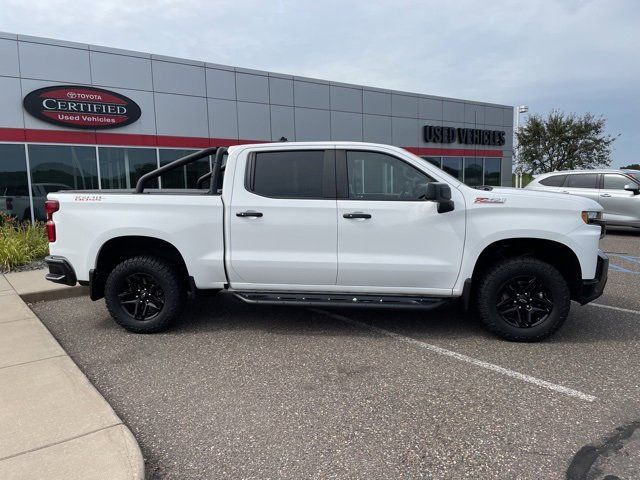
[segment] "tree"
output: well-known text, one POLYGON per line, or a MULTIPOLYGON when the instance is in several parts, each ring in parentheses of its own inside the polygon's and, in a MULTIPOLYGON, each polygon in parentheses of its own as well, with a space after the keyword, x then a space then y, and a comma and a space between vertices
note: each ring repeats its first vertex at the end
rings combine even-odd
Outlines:
POLYGON ((620 167, 623 169, 640 170, 640 164, 636 163, 635 163, 625 166, 620 167))
POLYGON ((573 114, 567 114, 554 110, 545 118, 539 115, 533 115, 529 116, 525 125, 516 134, 518 143, 516 155, 516 164, 520 170, 535 174, 570 169, 591 169, 610 165, 611 159, 612 144, 619 135, 613 136, 604 133, 606 120, 601 117, 596 118, 590 113, 580 116, 573 114))

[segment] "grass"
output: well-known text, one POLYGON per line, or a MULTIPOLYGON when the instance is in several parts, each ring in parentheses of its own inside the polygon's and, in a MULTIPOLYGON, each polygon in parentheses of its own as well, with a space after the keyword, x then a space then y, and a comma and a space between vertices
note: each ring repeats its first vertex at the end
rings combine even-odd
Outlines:
POLYGON ((29 223, 21 223, 11 217, 0 213, 0 271, 7 272, 17 267, 45 257, 49 252, 46 230, 43 222, 29 223))

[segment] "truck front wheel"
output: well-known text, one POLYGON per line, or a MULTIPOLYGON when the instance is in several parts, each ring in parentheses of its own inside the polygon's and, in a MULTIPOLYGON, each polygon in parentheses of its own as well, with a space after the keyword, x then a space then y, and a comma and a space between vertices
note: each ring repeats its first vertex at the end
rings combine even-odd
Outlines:
POLYGON ((179 318, 186 301, 186 286, 179 273, 171 264, 157 257, 144 255, 133 257, 125 260, 118 264, 110 273, 105 284, 105 301, 110 314, 119 325, 134 333, 155 333, 166 329, 179 318))
POLYGON ((489 269, 481 279, 478 291, 478 308, 481 320, 489 330, 507 340, 527 342, 538 341, 548 337, 560 328, 568 316, 570 305, 570 292, 566 281, 556 268, 549 264, 534 258, 520 257, 504 260, 489 269))

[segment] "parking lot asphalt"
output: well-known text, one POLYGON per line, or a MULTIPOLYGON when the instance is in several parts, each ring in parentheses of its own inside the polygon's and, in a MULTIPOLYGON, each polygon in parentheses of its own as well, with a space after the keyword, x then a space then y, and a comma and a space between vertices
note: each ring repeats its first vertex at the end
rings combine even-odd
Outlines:
POLYGON ((454 478, 539 479, 543 478, 640 479, 640 234, 622 231, 609 233, 600 246, 612 256, 606 293, 591 306, 573 304, 568 322, 553 338, 538 344, 507 343, 488 334, 473 316, 452 305, 431 312, 348 309, 334 310, 249 306, 224 293, 189 304, 183 322, 168 333, 136 336, 119 328, 110 318, 103 303, 77 298, 31 305, 36 313, 134 433, 145 456, 148 479, 247 478, 454 478))

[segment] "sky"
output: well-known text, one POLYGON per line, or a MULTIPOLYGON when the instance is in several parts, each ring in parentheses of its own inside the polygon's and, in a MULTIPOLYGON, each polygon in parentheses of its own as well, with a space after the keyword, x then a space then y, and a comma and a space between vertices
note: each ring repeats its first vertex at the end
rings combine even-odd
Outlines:
POLYGON ((448 1, 369 0, 365 1, 147 0, 0 0, 0 31, 55 38, 231 65, 392 89, 512 105, 528 105, 531 113, 546 114, 553 109, 580 114, 590 112, 607 120, 607 132, 615 137, 612 167, 639 162, 640 124, 640 0, 627 0, 448 1))

